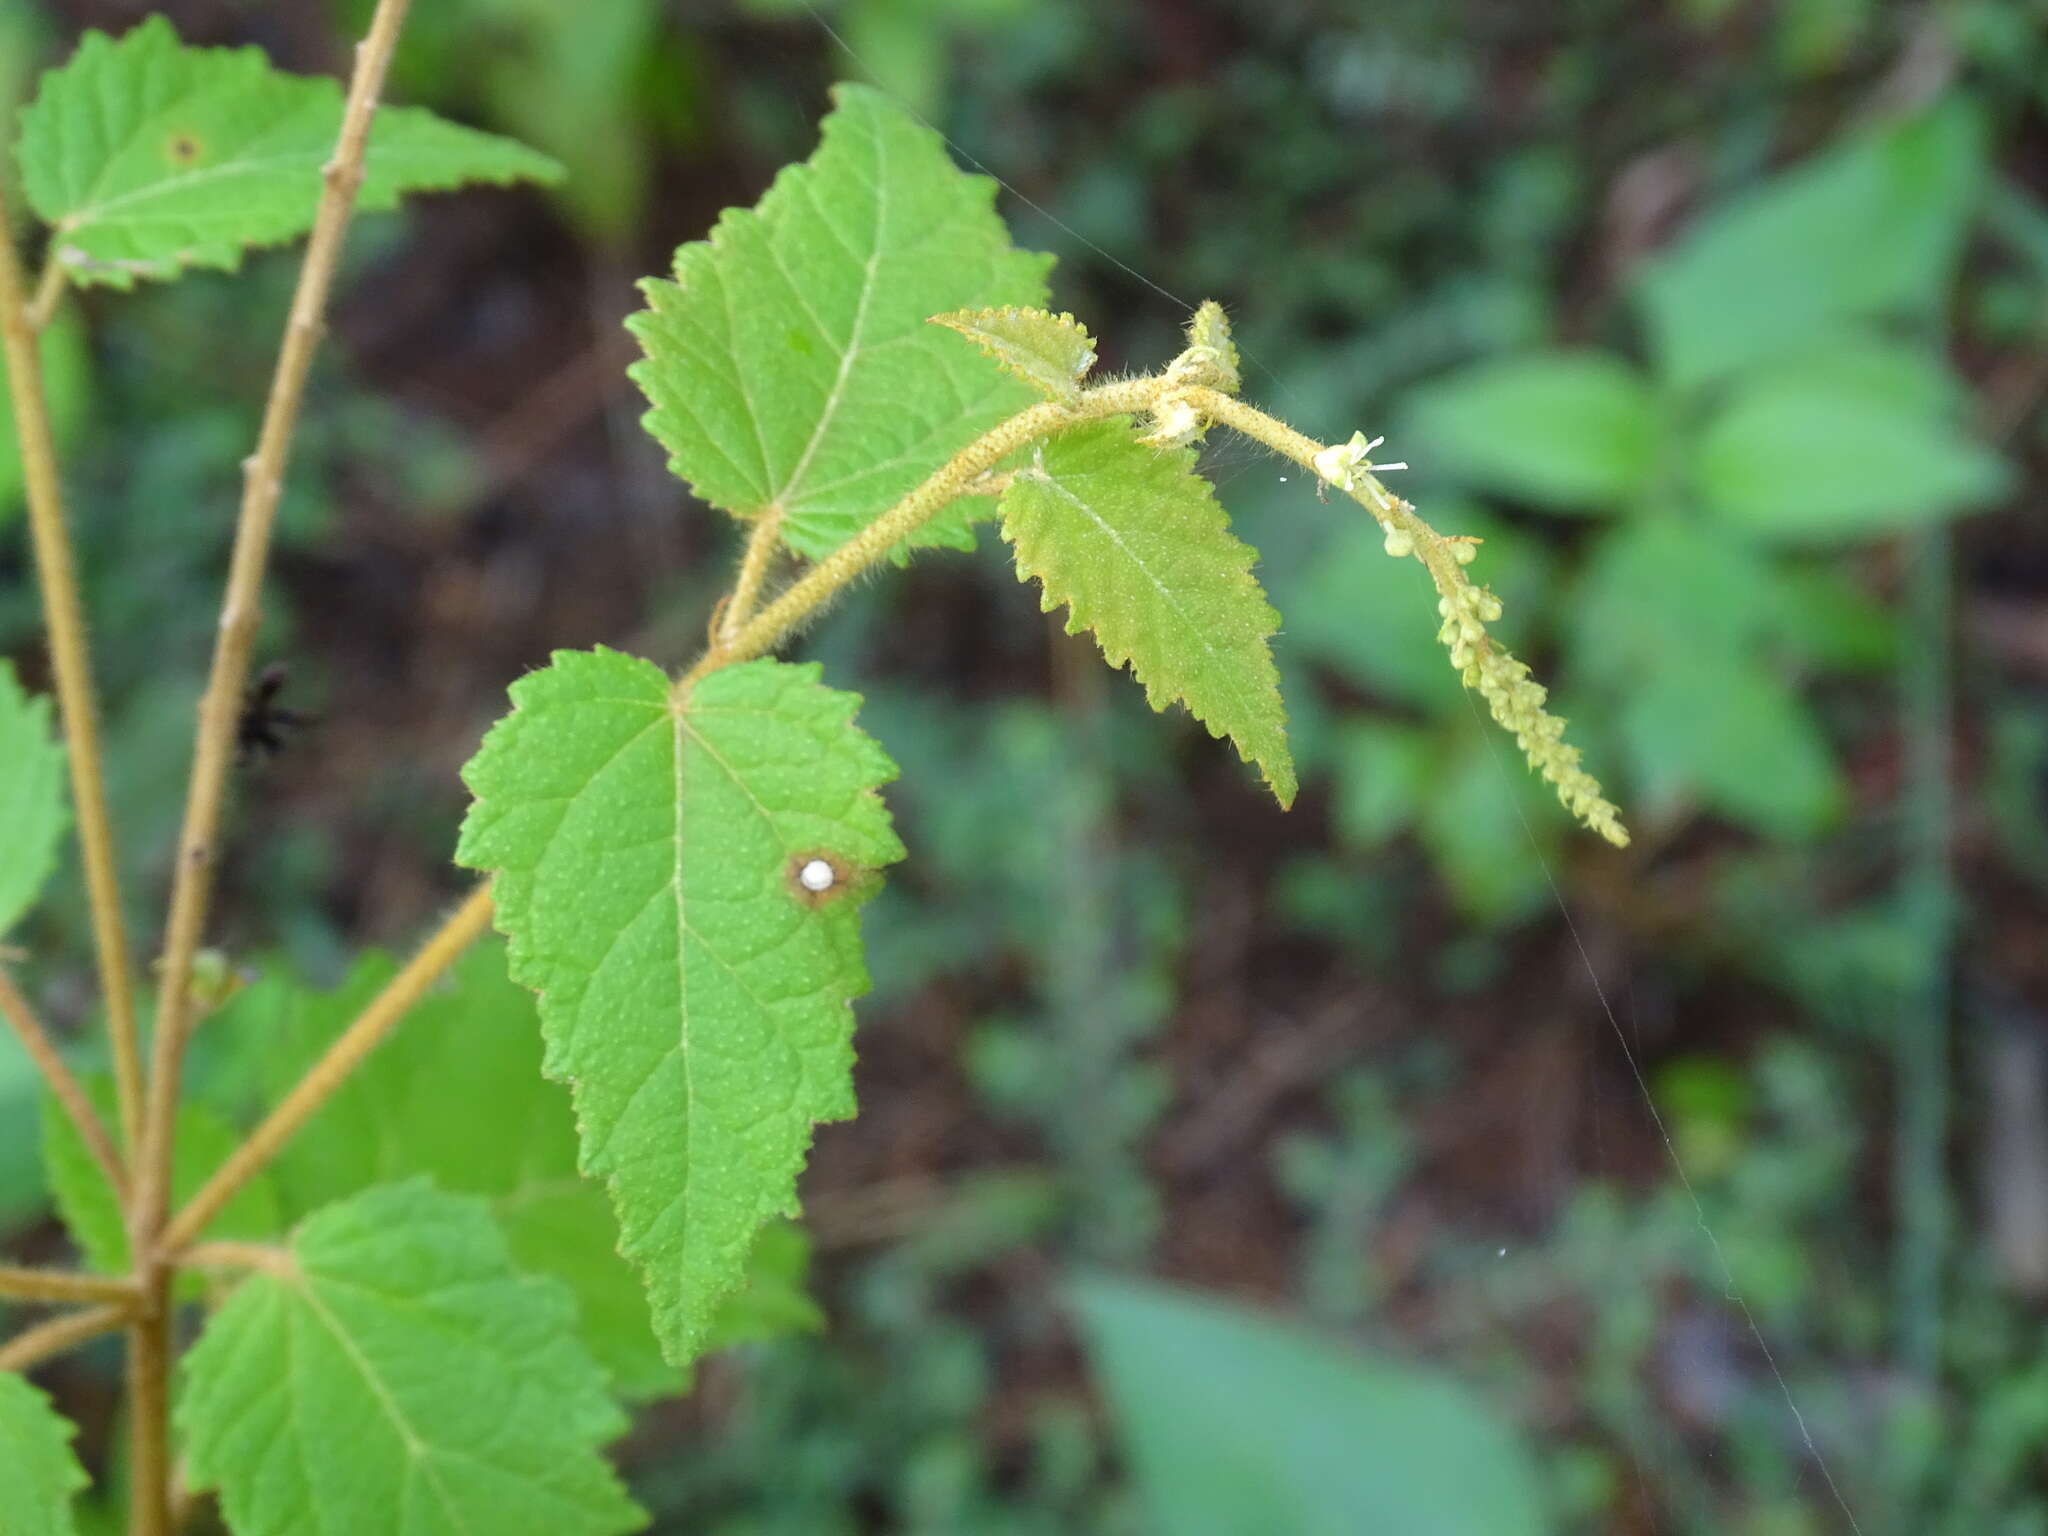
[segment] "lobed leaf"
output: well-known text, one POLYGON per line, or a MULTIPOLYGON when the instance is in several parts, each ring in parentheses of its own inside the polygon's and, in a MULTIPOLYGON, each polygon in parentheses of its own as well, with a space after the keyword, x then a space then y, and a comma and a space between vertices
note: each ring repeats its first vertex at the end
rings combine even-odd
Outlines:
POLYGON ((1292 803, 1297 783, 1285 736, 1285 714, 1268 643, 1280 621, 1251 571, 1256 553, 1234 536, 1207 480, 1195 474, 1193 450, 1158 450, 1135 441, 1125 417, 1059 434, 1037 451, 1031 464, 1017 470, 1001 501, 1003 535, 1015 548, 1020 578, 1038 579, 1045 611, 1067 604, 1069 633, 1092 629, 1111 666, 1129 665, 1156 710, 1178 699, 1216 735, 1230 736, 1247 762, 1256 763, 1282 806, 1292 803))
POLYGON ((896 775, 890 759, 850 722, 859 698, 820 686, 818 668, 760 660, 712 672, 681 694, 653 664, 603 649, 556 653, 552 665, 513 686, 514 711, 495 726, 464 774, 476 796, 456 856, 460 864, 492 872, 498 924, 509 937, 512 976, 539 992, 548 1074, 573 1086, 584 1171, 608 1181, 626 1255, 641 1269, 666 1355, 680 1365, 705 1348, 720 1302, 739 1285, 749 1251, 768 1218, 795 1210, 795 1181, 815 1123, 852 1114, 850 1002, 869 985, 860 952, 857 909, 876 884, 871 873, 903 855, 876 789, 896 775), (815 858, 832 870, 831 888, 813 896, 795 876, 815 858))
POLYGON ((5 855, 0 857, 0 937, 29 910, 55 866, 58 845, 69 821, 64 794, 64 749, 53 736, 49 700, 28 695, 18 683, 11 665, 0 659, 0 834, 4 834, 5 855))
POLYGON ((573 1301, 561 1284, 518 1274, 483 1202, 438 1191, 423 1180, 364 1191, 305 1220, 277 1266, 251 1274, 217 1312, 185 1360, 177 1416, 194 1488, 218 1488, 227 1524, 240 1536, 312 1536, 331 1531, 492 1532, 494 1536, 608 1536, 645 1524, 597 1449, 626 1428, 599 1369, 575 1338, 573 1301))
MULTIPOLYGON (((992 205, 995 183, 957 170, 937 135, 873 89, 841 84, 812 159, 784 170, 754 210, 727 210, 707 240, 677 250, 673 280, 642 283, 650 307, 627 322, 647 357, 629 371, 653 405, 645 424, 669 452, 671 468, 705 501, 747 519, 779 507, 785 541, 801 554, 820 557, 855 534, 983 431, 1034 402, 1034 392, 962 349, 924 322, 936 313, 988 306, 1043 306, 1049 257, 1016 251, 992 205)), ((922 541, 973 545, 962 510, 928 525, 922 541)))
POLYGON ((76 1428, 56 1413, 46 1396, 17 1373, 0 1373, 0 1529, 8 1536, 75 1536, 73 1496, 87 1485, 87 1478, 70 1446, 76 1428))
MULTIPOLYGON (((53 248, 78 283, 130 288, 138 278, 167 278, 194 267, 234 269, 246 248, 284 243, 310 230, 342 121, 343 94, 337 81, 276 71, 260 50, 186 47, 163 16, 153 16, 117 39, 89 31, 71 60, 45 77, 35 101, 24 111, 17 156, 29 205, 53 228, 53 248)), ((553 181, 561 172, 554 161, 516 142, 451 123, 422 110, 383 107, 374 119, 357 207, 364 211, 392 208, 405 193, 448 189, 471 182, 553 181)))
POLYGON ((959 333, 1006 370, 1051 400, 1073 401, 1079 397, 1080 383, 1098 359, 1095 344, 1084 326, 1068 314, 1012 306, 959 311, 930 317, 932 322, 959 333))

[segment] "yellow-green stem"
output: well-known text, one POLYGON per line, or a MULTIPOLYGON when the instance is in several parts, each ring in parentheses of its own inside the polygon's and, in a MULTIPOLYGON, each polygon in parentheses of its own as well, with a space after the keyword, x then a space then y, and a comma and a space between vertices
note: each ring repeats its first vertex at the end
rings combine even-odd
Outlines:
POLYGON ((4 967, 0 967, 0 1016, 4 1016, 62 1108, 73 1123, 87 1149, 108 1180, 118 1200, 125 1200, 127 1193, 127 1172, 106 1128, 31 1005, 4 967))
POLYGON ((131 1148, 139 1138, 143 1094, 128 943, 99 742, 98 710, 75 563, 65 521, 55 445, 46 405, 38 342, 26 306, 22 274, 4 194, 0 196, 0 344, 4 352, 38 582, 48 630, 50 655, 64 737, 103 1003, 106 1010, 122 1127, 131 1148))
POLYGON ((102 1305, 66 1313, 23 1331, 0 1346, 0 1372, 25 1373, 41 1363, 102 1335, 118 1330, 128 1319, 131 1308, 126 1305, 102 1305))

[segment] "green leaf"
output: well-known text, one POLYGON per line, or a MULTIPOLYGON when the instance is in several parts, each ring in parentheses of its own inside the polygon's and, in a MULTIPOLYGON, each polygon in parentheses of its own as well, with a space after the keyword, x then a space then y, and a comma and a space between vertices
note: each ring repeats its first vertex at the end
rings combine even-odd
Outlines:
POLYGON ((1297 786, 1285 734, 1285 716, 1268 642, 1280 622, 1251 570, 1257 553, 1235 537, 1208 481, 1194 472, 1194 450, 1158 450, 1134 440, 1126 417, 1059 434, 1016 472, 1001 501, 1003 535, 1015 548, 1019 577, 1039 580, 1044 610, 1067 605, 1069 633, 1092 629, 1112 667, 1128 664, 1156 710, 1178 699, 1217 736, 1229 735, 1246 761, 1257 764, 1282 806, 1291 804, 1297 786))
POLYGON ((795 1183, 815 1122, 852 1114, 850 1001, 867 989, 857 909, 878 883, 873 872, 903 855, 876 789, 896 774, 888 757, 850 722, 859 698, 821 686, 818 668, 760 660, 711 672, 681 697, 653 664, 604 650, 556 653, 551 666, 513 685, 514 711, 495 726, 464 774, 475 795, 456 860, 492 873, 498 924, 509 936, 512 976, 540 993, 547 1073, 574 1088, 584 1170, 609 1182, 625 1255, 641 1268, 664 1351, 679 1365, 704 1349, 719 1301, 737 1287, 761 1224, 795 1209, 795 1183), (831 869, 831 886, 814 896, 795 877, 815 859, 831 869))
POLYGON ((76 1429, 56 1413, 46 1396, 18 1374, 0 1372, 0 1505, 6 1536, 72 1536, 76 1529, 73 1513, 73 1496, 87 1485, 87 1478, 70 1446, 76 1429))
MULTIPOLYGON (((39 349, 46 408, 60 453, 75 437, 88 398, 90 361, 83 326, 74 312, 61 309, 41 334, 39 349)), ((24 485, 5 360, 0 356, 0 527, 12 520, 22 505, 24 485)))
POLYGON ((1914 384, 1898 371, 1846 369, 1827 358, 1818 365, 1800 362, 1750 378, 1704 428, 1694 453, 1693 474, 1702 503, 1721 521, 1769 540, 1817 545, 1864 538, 1951 517, 1996 500, 2010 485, 2008 468, 1995 452, 1966 438, 1951 416, 1928 409, 1925 383, 1914 384))
POLYGON ((1477 1397, 1440 1372, 1349 1352, 1332 1342, 1231 1306, 1158 1286, 1096 1279, 1076 1288, 1080 1322, 1154 1528, 1181 1536, 1246 1536, 1277 1531, 1296 1536, 1352 1536, 1369 1531, 1414 1536, 1528 1536, 1547 1530, 1534 1462, 1510 1427, 1496 1420, 1477 1397))
POLYGON ((1622 726, 1646 800, 1670 801, 1689 795, 1732 820, 1767 836, 1791 840, 1816 834, 1841 813, 1847 798, 1841 776, 1817 722, 1794 690, 1782 678, 1753 659, 1704 655, 1667 665, 1643 677, 1623 703, 1622 726))
MULTIPOLYGON (((165 278, 194 267, 234 269, 246 248, 284 243, 310 230, 342 120, 343 93, 334 79, 294 76, 274 69, 259 49, 186 48, 165 17, 153 16, 118 39, 89 31, 70 62, 46 76, 36 100, 23 112, 18 155, 30 206, 53 227, 54 247, 77 283, 130 288, 139 277, 165 278)), ((364 211, 393 208, 405 193, 448 189, 467 183, 555 179, 560 168, 548 158, 509 140, 456 125, 417 109, 383 107, 374 121, 357 209, 364 211)))
POLYGON ((1070 315, 1013 306, 960 311, 931 317, 931 322, 959 333, 1005 369, 1049 399, 1069 401, 1079 398, 1080 384, 1098 357, 1095 344, 1084 326, 1070 315))
POLYGON ((64 794, 64 750, 53 735, 49 700, 28 695, 19 684, 10 663, 0 659, 0 847, 7 849, 0 861, 0 936, 4 936, 32 905, 55 866, 58 846, 69 820, 64 794))
MULTIPOLYGON (((42 1098, 43 1155, 52 1193, 63 1222, 91 1268, 104 1274, 127 1274, 131 1268, 125 1219, 114 1194, 69 1117, 50 1094, 42 1098)), ((179 1106, 174 1126, 173 1206, 189 1200, 243 1140, 233 1125, 204 1104, 188 1101, 179 1106)), ((209 1238, 269 1239, 285 1227, 271 1175, 261 1172, 250 1180, 205 1231, 209 1238)), ((85 1077, 81 1087, 119 1145, 118 1103, 112 1080, 103 1074, 85 1077)), ((180 1295, 194 1298, 204 1291, 204 1278, 195 1273, 180 1277, 180 1295)))
POLYGON ((1707 216, 1675 249, 1648 267, 1640 289, 1654 345, 1669 380, 1690 389, 1757 362, 1795 351, 1854 317, 1934 314, 1952 276, 1967 223, 1981 189, 1985 134, 1980 115, 1965 101, 1952 99, 1923 113, 1846 140, 1707 216))
POLYGON ((178 1414, 194 1488, 219 1488, 227 1524, 240 1536, 311 1536, 332 1531, 492 1532, 494 1536, 608 1536, 645 1523, 597 1450, 626 1427, 598 1368, 575 1339, 573 1300, 556 1281, 518 1275, 482 1201, 440 1192, 423 1180, 365 1191, 304 1221, 276 1268, 250 1274, 214 1316, 185 1360, 178 1414))
POLYGON ((1633 368, 1609 353, 1555 350, 1480 362, 1418 391, 1411 399, 1408 453, 1438 471, 1477 489, 1518 498, 1561 512, 1613 511, 1646 492, 1656 468, 1664 428, 1653 394, 1633 368))
POLYGON ((1411 824, 1432 792, 1437 765, 1436 745, 1426 731, 1368 716, 1351 717, 1339 731, 1333 754, 1335 787, 1334 819, 1339 838, 1348 846, 1369 850, 1379 847, 1411 824))
MULTIPOLYGON (((745 518, 779 506, 786 543, 818 558, 851 537, 982 432, 1035 401, 1034 392, 924 322, 937 313, 990 306, 1043 307, 1049 257, 1016 251, 992 205, 995 183, 957 170, 936 134, 872 89, 841 84, 814 157, 781 173, 755 210, 727 210, 708 240, 677 250, 674 280, 643 283, 650 307, 627 322, 647 356, 629 371, 653 405, 646 426, 669 452, 671 468, 705 501, 745 518)), ((925 540, 973 544, 962 514, 925 540)))

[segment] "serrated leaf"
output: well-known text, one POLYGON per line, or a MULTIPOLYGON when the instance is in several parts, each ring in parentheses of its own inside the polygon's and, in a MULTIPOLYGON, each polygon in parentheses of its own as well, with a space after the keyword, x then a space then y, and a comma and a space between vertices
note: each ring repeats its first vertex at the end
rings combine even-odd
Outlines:
POLYGON ((1080 383, 1097 360, 1096 345, 1084 326, 1069 314, 1013 306, 960 311, 931 317, 931 322, 959 333, 1006 370, 1049 399, 1071 401, 1079 397, 1080 383))
MULTIPOLYGON (((783 171, 754 210, 727 210, 707 241, 676 251, 674 280, 643 283, 650 307, 627 322, 647 356, 629 371, 653 405, 646 426, 669 452, 671 468, 705 501, 745 518, 779 506, 786 543, 804 555, 821 557, 864 527, 976 436, 1035 400, 1033 392, 924 323, 933 314, 987 306, 1043 306, 1049 257, 1016 251, 992 205, 995 183, 957 170, 938 136, 875 90, 842 84, 813 158, 783 171)), ((973 544, 963 514, 928 524, 929 541, 973 544)))
POLYGON ((0 1529, 7 1536, 74 1536, 73 1496, 89 1482, 70 1445, 76 1428, 56 1413, 46 1396, 18 1374, 0 1372, 0 1529))
MULTIPOLYGON (((532 994, 508 980, 501 944, 474 947, 443 986, 416 1005, 402 1028, 333 1094, 270 1166, 287 1222, 373 1185, 425 1174, 446 1190, 486 1197, 521 1270, 558 1277, 576 1294, 581 1337, 623 1395, 640 1398, 680 1389, 684 1380, 661 1356, 637 1277, 617 1251, 618 1229, 602 1187, 577 1175, 575 1128, 567 1091, 542 1077, 539 1021, 532 994)), ((239 1115, 252 1115, 288 1091, 388 980, 395 968, 387 957, 364 956, 339 990, 315 993, 281 972, 252 984, 207 1027, 219 1066, 208 1090, 239 1115)))
POLYGON ((718 1303, 737 1286, 762 1223, 795 1209, 794 1183, 815 1123, 852 1114, 849 1001, 866 990, 857 909, 875 884, 871 873, 903 855, 876 789, 896 775, 890 759, 850 722, 859 698, 821 686, 818 668, 760 660, 709 673, 682 699, 652 663, 601 650, 556 653, 551 666, 513 685, 514 711, 494 727, 464 774, 477 799, 465 823, 456 861, 492 873, 498 925, 509 936, 512 976, 540 993, 547 1073, 573 1085, 585 1171, 607 1180, 620 1223, 622 1251, 641 1269, 667 1356, 684 1364, 704 1347, 718 1303), (803 894, 795 873, 814 857, 832 864, 833 886, 818 898, 803 894))
POLYGON ((64 797, 64 750, 53 735, 49 699, 29 696, 18 683, 11 664, 0 659, 0 849, 0 936, 4 936, 31 906, 54 867, 59 843, 69 820, 64 797))
POLYGON ((250 1274, 216 1313, 185 1361, 177 1413, 194 1488, 218 1488, 228 1525, 240 1536, 312 1536, 331 1531, 490 1532, 495 1536, 608 1536, 645 1524, 597 1450, 626 1427, 598 1368, 575 1339, 573 1300, 557 1281, 519 1275, 482 1201, 441 1192, 422 1180, 367 1191, 309 1217, 296 1231, 280 1265, 250 1274))
POLYGON ((1038 579, 1045 611, 1067 605, 1069 632, 1092 629, 1111 666, 1129 665, 1156 710, 1178 699, 1216 735, 1231 737, 1246 761, 1257 764, 1282 806, 1290 805, 1297 786, 1285 734, 1285 714, 1268 643, 1280 620, 1251 571, 1257 553, 1234 536, 1208 482, 1195 473, 1193 450, 1156 450, 1134 440, 1125 417, 1058 434, 1015 474, 1001 501, 1003 535, 1015 548, 1020 579, 1038 579))
MULTIPOLYGON (((53 246, 78 283, 128 288, 141 277, 164 278, 194 267, 234 269, 245 249, 290 241, 310 229, 343 117, 343 91, 332 78, 297 76, 273 69, 260 50, 185 47, 166 18, 154 15, 118 39, 89 31, 69 63, 47 75, 35 101, 24 111, 18 153, 25 193, 36 213, 53 226, 53 246)), ((383 107, 374 121, 357 208, 364 211, 393 208, 404 193, 448 189, 467 183, 556 179, 556 162, 515 142, 444 121, 423 110, 383 107)))
MULTIPOLYGON (((90 1268, 109 1275, 127 1274, 131 1268, 125 1218, 102 1170, 86 1148, 69 1116, 47 1092, 41 1104, 43 1159, 58 1212, 90 1268)), ((173 1205, 179 1205, 196 1193, 242 1141, 239 1132, 218 1114, 197 1101, 180 1104, 174 1126, 173 1205)), ((269 1239, 285 1228, 271 1175, 266 1172, 252 1178, 205 1231, 209 1238, 269 1239)), ((119 1144, 118 1099, 111 1078, 99 1073, 82 1079, 82 1089, 119 1144)), ((204 1277, 194 1272, 179 1278, 180 1295, 191 1297, 203 1293, 204 1277)))

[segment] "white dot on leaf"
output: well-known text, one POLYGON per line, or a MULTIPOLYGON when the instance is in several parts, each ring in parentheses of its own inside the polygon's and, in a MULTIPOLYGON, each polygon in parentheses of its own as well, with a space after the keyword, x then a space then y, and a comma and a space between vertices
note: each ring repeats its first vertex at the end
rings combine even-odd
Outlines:
POLYGON ((836 876, 830 863, 823 858, 813 858, 804 864, 798 874, 799 883, 808 891, 818 895, 828 890, 835 884, 836 876))

